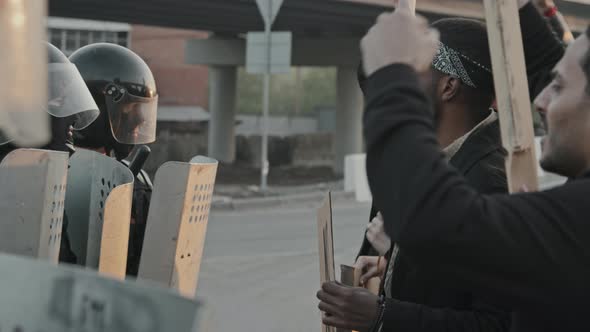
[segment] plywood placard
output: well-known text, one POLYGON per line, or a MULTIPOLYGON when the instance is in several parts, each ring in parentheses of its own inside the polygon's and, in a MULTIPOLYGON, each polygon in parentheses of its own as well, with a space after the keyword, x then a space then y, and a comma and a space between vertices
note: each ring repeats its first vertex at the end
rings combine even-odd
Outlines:
MULTIPOLYGON (((362 274, 362 270, 351 266, 345 265, 341 265, 341 278, 340 280, 343 285, 354 287, 363 287, 360 282, 362 274)), ((376 295, 379 295, 380 286, 381 282, 381 278, 375 277, 370 279, 364 287, 372 293, 376 295)), ((342 329, 337 329, 337 332, 350 332, 352 330, 342 329)), ((357 331, 352 331, 353 332, 357 331)))
POLYGON ((533 124, 524 53, 517 2, 513 0, 484 0, 489 41, 492 59, 494 80, 497 98, 503 144, 509 154, 506 160, 506 170, 510 193, 520 191, 525 187, 533 191, 538 189, 537 168, 535 149, 533 124))
POLYGON ((33 149, 17 149, 8 154, 2 161, 0 165, 0 251, 7 253, 39 258, 48 260, 54 263, 58 262, 61 242, 68 160, 68 153, 33 149))
POLYGON ((372 293, 378 295, 380 290, 381 278, 377 277, 372 278, 367 281, 366 285, 361 285, 360 280, 362 275, 362 271, 354 267, 345 265, 341 265, 341 282, 342 284, 354 287, 364 287, 372 293))
MULTIPOLYGON (((334 253, 333 238, 332 215, 332 205, 331 194, 329 191, 322 205, 317 211, 318 242, 320 270, 320 280, 321 284, 326 282, 335 280, 335 272, 334 253)), ((337 330, 335 328, 326 326, 322 323, 322 332, 333 332, 337 330)))

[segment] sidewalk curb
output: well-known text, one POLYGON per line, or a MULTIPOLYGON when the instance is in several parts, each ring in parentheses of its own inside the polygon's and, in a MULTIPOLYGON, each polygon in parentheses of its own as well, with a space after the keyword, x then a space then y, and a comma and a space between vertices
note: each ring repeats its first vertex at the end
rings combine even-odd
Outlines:
MULTIPOLYGON (((259 198, 237 199, 233 199, 222 201, 212 202, 211 207, 212 210, 222 211, 243 210, 263 208, 274 208, 288 205, 299 204, 321 203, 327 192, 314 192, 313 193, 286 195, 259 198)), ((337 192, 332 192, 332 199, 339 201, 355 201, 355 196, 354 192, 347 192, 339 191, 337 192)))

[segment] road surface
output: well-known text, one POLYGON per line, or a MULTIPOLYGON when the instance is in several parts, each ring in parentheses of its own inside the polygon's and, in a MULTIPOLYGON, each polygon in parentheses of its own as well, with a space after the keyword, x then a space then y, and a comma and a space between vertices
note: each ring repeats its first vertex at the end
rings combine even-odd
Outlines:
MULTIPOLYGON (((209 327, 212 332, 254 331, 267 332, 301 332, 320 331, 320 316, 315 295, 319 287, 319 270, 316 213, 316 207, 307 206, 281 209, 211 213, 197 293, 198 297, 206 301, 209 308, 209 327)), ((369 213, 370 205, 351 202, 334 202, 334 230, 336 274, 340 273, 339 264, 352 264, 360 244, 369 213)))

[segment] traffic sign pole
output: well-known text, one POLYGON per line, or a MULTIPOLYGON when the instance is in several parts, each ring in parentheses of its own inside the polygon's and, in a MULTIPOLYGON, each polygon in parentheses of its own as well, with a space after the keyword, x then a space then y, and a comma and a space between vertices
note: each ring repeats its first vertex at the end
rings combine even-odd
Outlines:
MULTIPOLYGON (((268 158, 269 117, 270 101, 270 84, 272 69, 272 38, 271 27, 282 5, 283 0, 255 0, 265 24, 265 35, 266 45, 265 54, 266 62, 264 66, 263 99, 263 127, 261 141, 261 183, 260 187, 261 191, 268 191, 268 176, 270 168, 268 158)), ((290 35, 289 37, 289 44, 290 42, 290 35)))
MULTIPOLYGON (((270 94, 271 62, 267 60, 267 69, 264 75, 263 100, 263 124, 261 160, 261 191, 267 191, 268 187, 268 175, 270 169, 268 159, 268 145, 269 123, 270 94)), ((268 19, 265 23, 265 33, 268 44, 267 51, 267 59, 271 60, 271 24, 268 19)), ((272 7, 272 1, 268 1, 268 5, 272 7)), ((269 12, 272 12, 271 8, 269 8, 269 12)))

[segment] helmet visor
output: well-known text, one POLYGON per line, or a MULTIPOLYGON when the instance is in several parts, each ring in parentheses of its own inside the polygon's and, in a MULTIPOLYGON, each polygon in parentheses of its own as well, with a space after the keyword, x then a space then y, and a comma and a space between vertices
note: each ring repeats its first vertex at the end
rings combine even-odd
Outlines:
POLYGON ((110 124, 113 136, 117 142, 125 144, 145 144, 154 142, 156 138, 157 108, 158 102, 158 96, 147 98, 132 95, 123 88, 112 85, 107 87, 106 96, 106 102, 110 124))
POLYGON ((89 125, 98 117, 100 113, 99 109, 79 72, 74 64, 68 63, 54 63, 48 65, 48 113, 55 117, 62 118, 74 116, 73 128, 77 130, 84 129, 89 125))

